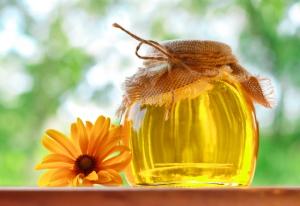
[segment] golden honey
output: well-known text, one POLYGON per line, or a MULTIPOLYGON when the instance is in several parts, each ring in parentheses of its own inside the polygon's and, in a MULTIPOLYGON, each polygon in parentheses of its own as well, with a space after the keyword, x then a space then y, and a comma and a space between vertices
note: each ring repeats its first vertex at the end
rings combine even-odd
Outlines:
POLYGON ((242 186, 249 185, 252 179, 255 167, 258 141, 258 131, 255 113, 252 103, 244 93, 238 82, 223 80, 214 80, 210 82, 211 88, 203 91, 193 97, 188 96, 174 103, 169 112, 168 118, 166 118, 166 107, 162 106, 141 105, 138 101, 126 110, 125 119, 132 122, 131 135, 128 143, 133 153, 133 158, 130 167, 127 172, 127 177, 131 185, 155 185, 181 187, 218 186, 242 186))

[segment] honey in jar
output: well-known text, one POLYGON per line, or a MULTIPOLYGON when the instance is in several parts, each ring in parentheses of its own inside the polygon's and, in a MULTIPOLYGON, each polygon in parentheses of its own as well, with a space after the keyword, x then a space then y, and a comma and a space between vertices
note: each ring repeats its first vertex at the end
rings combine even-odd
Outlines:
POLYGON ((252 182, 257 157, 258 141, 258 127, 253 104, 255 102, 271 108, 270 94, 263 84, 263 79, 253 76, 242 67, 232 53, 230 47, 220 42, 193 40, 177 40, 158 43, 153 41, 141 39, 119 26, 115 25, 131 35, 141 42, 137 49, 136 54, 144 60, 144 67, 140 68, 137 73, 126 81, 124 98, 120 111, 123 120, 131 123, 131 135, 125 143, 131 148, 133 156, 130 166, 127 170, 127 178, 131 185, 139 185, 185 187, 218 186, 247 186, 252 182), (138 50, 142 44, 147 44, 151 47, 146 56, 139 55, 138 50))

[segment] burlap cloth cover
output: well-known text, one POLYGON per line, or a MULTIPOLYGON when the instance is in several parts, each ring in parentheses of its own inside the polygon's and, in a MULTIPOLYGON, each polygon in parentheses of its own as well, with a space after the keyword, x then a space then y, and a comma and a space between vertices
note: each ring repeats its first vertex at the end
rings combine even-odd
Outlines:
POLYGON ((125 81, 125 92, 122 103, 118 111, 119 116, 134 102, 138 101, 142 104, 158 105, 170 106, 178 100, 178 96, 186 98, 192 94, 191 88, 197 88, 196 92, 202 89, 208 88, 208 84, 201 84, 201 82, 207 82, 212 81, 222 74, 226 73, 229 76, 240 83, 246 94, 254 101, 266 107, 271 107, 273 102, 273 90, 269 80, 261 77, 253 76, 243 68, 233 54, 231 48, 227 45, 223 43, 212 41, 188 40, 175 40, 158 43, 154 41, 143 39, 133 34, 117 24, 112 25, 118 28, 129 34, 140 42, 136 49, 136 54, 139 58, 144 59, 144 67, 138 69, 136 73, 125 81), (141 56, 138 52, 140 48, 144 43, 151 47, 146 56, 141 56), (194 87, 187 87, 192 83, 194 87))

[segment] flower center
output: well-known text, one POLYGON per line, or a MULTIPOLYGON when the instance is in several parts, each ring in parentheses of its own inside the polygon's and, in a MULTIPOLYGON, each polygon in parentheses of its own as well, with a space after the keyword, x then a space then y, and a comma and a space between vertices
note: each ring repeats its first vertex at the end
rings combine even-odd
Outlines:
POLYGON ((95 158, 88 155, 82 155, 78 157, 75 163, 76 169, 79 173, 83 173, 84 175, 88 175, 90 173, 95 169, 96 165, 96 163, 95 158))

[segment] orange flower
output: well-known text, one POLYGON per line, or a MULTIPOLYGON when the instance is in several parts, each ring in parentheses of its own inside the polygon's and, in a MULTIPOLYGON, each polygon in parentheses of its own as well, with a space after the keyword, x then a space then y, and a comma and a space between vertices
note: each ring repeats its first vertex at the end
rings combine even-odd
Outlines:
POLYGON ((76 123, 71 124, 71 137, 69 138, 57 131, 48 129, 42 139, 43 144, 51 153, 46 156, 41 163, 36 166, 36 169, 47 169, 48 171, 41 176, 38 183, 39 186, 92 186, 96 184, 107 185, 119 185, 123 183, 119 173, 121 171, 127 166, 131 159, 131 153, 128 147, 119 144, 122 138, 128 138, 129 132, 129 126, 127 122, 122 126, 117 126, 111 125, 110 119, 100 116, 96 121, 94 125, 90 122, 87 121, 85 125, 79 117, 76 123))

